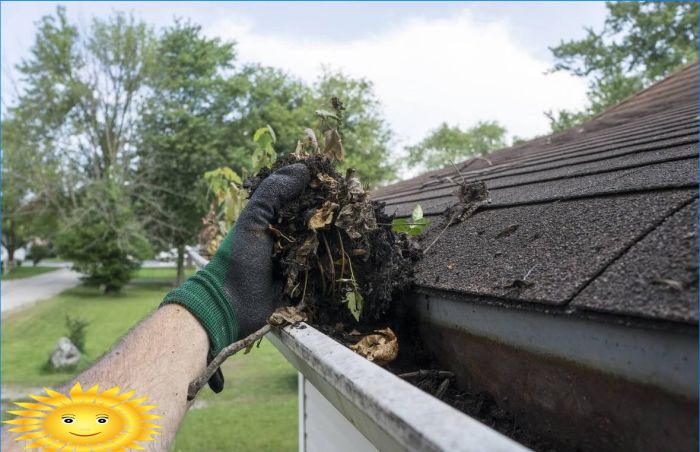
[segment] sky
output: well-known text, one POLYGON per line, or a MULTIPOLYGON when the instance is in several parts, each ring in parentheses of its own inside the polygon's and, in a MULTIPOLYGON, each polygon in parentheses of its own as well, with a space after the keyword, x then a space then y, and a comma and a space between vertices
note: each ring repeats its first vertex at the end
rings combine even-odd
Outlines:
MULTIPOLYGON (((260 63, 280 68, 308 82, 314 82, 324 65, 372 81, 386 118, 395 135, 393 145, 396 150, 419 141, 443 122, 467 128, 481 120, 497 120, 506 127, 510 136, 526 138, 548 132, 548 122, 543 112, 550 109, 579 108, 585 104, 586 81, 562 73, 546 74, 553 63, 548 47, 565 40, 583 37, 585 27, 601 28, 605 17, 604 2, 190 2, 106 2, 64 2, 70 19, 85 30, 93 17, 104 17, 116 10, 129 12, 158 28, 170 25, 175 17, 188 18, 201 25, 208 36, 236 42, 239 61, 260 63)), ((2 103, 6 106, 16 90, 18 75, 14 66, 28 56, 36 30, 35 21, 55 10, 57 2, 1 2, 2 103)))

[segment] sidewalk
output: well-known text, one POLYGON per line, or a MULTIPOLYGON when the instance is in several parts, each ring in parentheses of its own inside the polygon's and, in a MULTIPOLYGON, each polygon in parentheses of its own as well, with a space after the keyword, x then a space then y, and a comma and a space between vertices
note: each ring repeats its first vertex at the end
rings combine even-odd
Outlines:
POLYGON ((17 309, 54 296, 65 290, 80 284, 79 278, 80 274, 67 268, 61 268, 54 271, 28 278, 6 281, 2 281, 0 304, 0 312, 5 313, 11 310, 17 309))

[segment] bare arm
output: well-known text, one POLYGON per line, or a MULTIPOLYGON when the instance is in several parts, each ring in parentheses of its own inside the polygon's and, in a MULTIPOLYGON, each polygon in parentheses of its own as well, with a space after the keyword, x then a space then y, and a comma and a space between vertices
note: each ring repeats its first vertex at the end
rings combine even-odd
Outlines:
MULTIPOLYGON (((205 369, 209 341, 206 332, 195 318, 184 308, 175 304, 163 306, 136 327, 112 350, 101 360, 76 378, 85 389, 97 383, 101 391, 118 385, 123 390, 134 390, 138 396, 148 396, 147 404, 158 405, 152 412, 164 417, 156 422, 163 427, 155 441, 139 443, 150 451, 166 451, 175 436, 178 427, 188 408, 187 391, 189 383, 205 369)), ((2 450, 22 450, 20 444, 13 440, 20 434, 3 431, 2 450)), ((66 394, 71 385, 60 389, 66 394)))

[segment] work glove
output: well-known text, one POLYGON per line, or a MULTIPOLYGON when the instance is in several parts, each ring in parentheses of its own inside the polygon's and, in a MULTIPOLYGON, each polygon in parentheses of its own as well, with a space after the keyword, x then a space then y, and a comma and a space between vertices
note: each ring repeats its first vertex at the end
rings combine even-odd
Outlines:
MULTIPOLYGON (((237 220, 208 264, 180 286, 167 294, 161 305, 173 303, 181 305, 197 318, 208 334, 210 343, 208 363, 224 348, 239 339, 247 336, 263 326, 272 312, 280 305, 282 283, 274 278, 272 254, 274 239, 269 230, 269 226, 282 206, 298 197, 309 182, 310 176, 308 168, 302 164, 293 164, 280 169, 263 180, 253 194, 237 220)), ((209 382, 210 387, 216 392, 223 390, 223 376, 219 368, 209 382)))

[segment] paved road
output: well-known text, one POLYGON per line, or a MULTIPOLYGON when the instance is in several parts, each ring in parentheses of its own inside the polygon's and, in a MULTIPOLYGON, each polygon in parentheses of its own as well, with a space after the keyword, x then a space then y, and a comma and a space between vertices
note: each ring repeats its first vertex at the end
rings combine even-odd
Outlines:
POLYGON ((80 283, 79 278, 80 274, 67 268, 61 268, 54 271, 28 278, 6 281, 2 281, 2 290, 0 302, 0 311, 3 313, 49 298, 80 283))
MULTIPOLYGON (((2 281, 2 290, 0 302, 0 309, 2 313, 29 305, 52 297, 67 289, 74 287, 80 283, 79 278, 80 274, 69 269, 71 264, 67 262, 47 262, 39 264, 43 266, 56 267, 56 270, 33 277, 15 280, 2 281)), ((171 268, 176 265, 171 262, 161 262, 153 260, 148 260, 143 263, 143 268, 171 268)))

